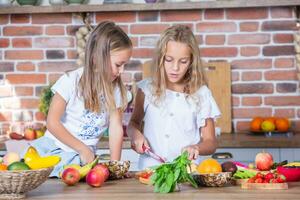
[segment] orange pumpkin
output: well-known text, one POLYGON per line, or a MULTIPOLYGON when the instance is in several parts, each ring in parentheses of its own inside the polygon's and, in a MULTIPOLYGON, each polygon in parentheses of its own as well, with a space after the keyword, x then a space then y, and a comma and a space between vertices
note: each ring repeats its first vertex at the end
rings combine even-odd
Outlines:
POLYGON ((289 120, 285 118, 278 118, 277 120, 276 118, 275 125, 277 130, 283 132, 284 132, 288 131, 289 127, 289 120))

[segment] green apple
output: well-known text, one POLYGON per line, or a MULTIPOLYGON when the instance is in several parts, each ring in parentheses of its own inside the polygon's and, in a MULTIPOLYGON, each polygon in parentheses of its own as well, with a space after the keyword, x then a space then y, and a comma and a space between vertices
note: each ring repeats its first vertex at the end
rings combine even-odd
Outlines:
POLYGON ((40 137, 44 136, 45 133, 41 130, 37 130, 35 131, 36 133, 36 138, 40 138, 40 137))

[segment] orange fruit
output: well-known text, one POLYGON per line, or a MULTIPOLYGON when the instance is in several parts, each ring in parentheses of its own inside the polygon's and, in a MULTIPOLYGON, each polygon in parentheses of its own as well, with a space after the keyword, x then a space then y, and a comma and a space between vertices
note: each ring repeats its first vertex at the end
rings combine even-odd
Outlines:
POLYGON ((263 118, 259 117, 255 117, 255 119, 254 117, 250 124, 250 129, 253 131, 260 131, 261 129, 261 123, 263 122, 263 118))
POLYGON ((208 159, 207 159, 201 162, 197 167, 197 169, 198 173, 202 174, 209 173, 215 173, 222 172, 222 168, 220 163, 217 160, 210 158, 208 159))
POLYGON ((264 120, 261 125, 261 129, 266 132, 274 131, 275 129, 275 123, 273 123, 273 121, 268 120, 264 120))
POLYGON ((4 164, 0 164, 0 171, 2 171, 7 170, 7 166, 4 164))
POLYGON ((288 131, 289 127, 289 120, 285 118, 278 118, 277 120, 276 118, 275 125, 277 130, 280 131, 284 132, 288 131))

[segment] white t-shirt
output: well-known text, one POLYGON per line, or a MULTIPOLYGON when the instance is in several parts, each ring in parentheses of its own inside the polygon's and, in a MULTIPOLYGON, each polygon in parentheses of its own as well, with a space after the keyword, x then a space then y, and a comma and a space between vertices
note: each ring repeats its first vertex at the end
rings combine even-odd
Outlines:
MULTIPOLYGON (((144 105, 144 110, 145 114, 144 119, 144 129, 143 131, 144 135, 148 141, 151 148, 154 152, 170 161, 180 155, 183 147, 190 145, 197 144, 200 140, 199 130, 205 125, 205 121, 208 117, 214 119, 220 116, 220 111, 210 91, 206 86, 202 86, 193 96, 193 98, 189 97, 187 99, 186 94, 170 90, 166 90, 165 98, 160 102, 158 107, 154 102, 154 98, 151 92, 151 79, 145 79, 138 83, 138 87, 142 90, 145 96, 144 105)), ((139 168, 144 169, 151 166, 160 164, 159 162, 144 154, 141 154, 139 160, 139 168)))
MULTIPOLYGON (((90 112, 90 111, 84 108, 84 102, 82 97, 78 93, 78 84, 83 72, 83 67, 65 74, 53 85, 51 89, 54 94, 57 93, 66 101, 66 107, 65 112, 61 119, 61 122, 66 129, 73 135, 84 143, 89 146, 94 150, 96 149, 96 145, 100 138, 107 129, 109 124, 109 113, 103 110, 99 113, 90 112)), ((61 142, 57 139, 47 130, 45 136, 50 138, 54 140, 56 145, 61 148, 65 151, 70 152, 74 152, 74 150, 61 142)), ((121 95, 119 89, 115 89, 115 99, 117 107, 120 107, 121 103, 121 95)), ((105 101, 102 98, 101 101, 105 101)))

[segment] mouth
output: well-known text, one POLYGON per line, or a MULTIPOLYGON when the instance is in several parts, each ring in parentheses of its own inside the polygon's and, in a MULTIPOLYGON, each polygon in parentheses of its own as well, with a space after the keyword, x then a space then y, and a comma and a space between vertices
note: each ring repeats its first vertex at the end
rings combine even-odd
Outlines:
POLYGON ((169 77, 172 78, 178 78, 180 76, 178 74, 174 74, 173 73, 169 74, 169 77))

